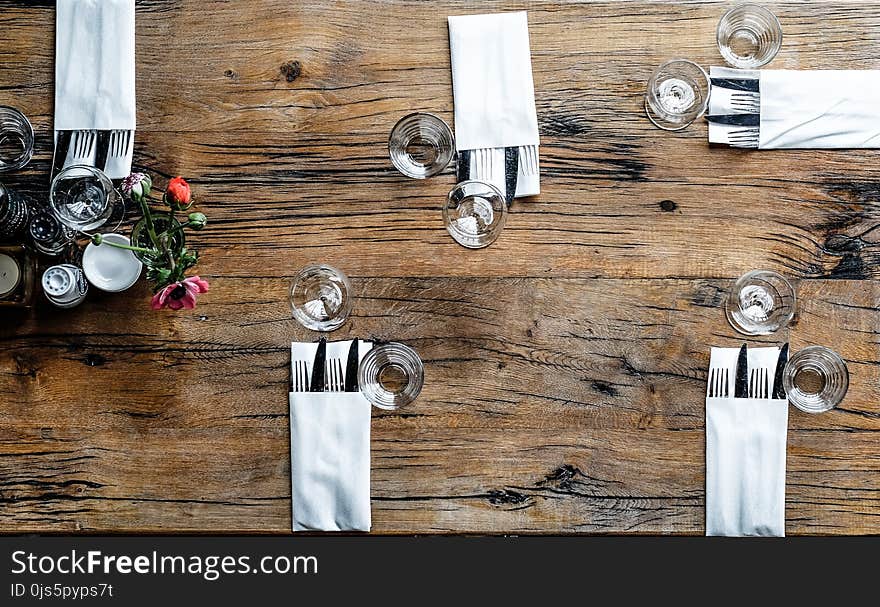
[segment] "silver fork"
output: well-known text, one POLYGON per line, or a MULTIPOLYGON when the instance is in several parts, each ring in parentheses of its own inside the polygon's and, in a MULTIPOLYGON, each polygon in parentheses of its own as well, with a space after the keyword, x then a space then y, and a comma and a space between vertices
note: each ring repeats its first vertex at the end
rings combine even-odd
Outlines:
POLYGON ((750 111, 757 113, 760 109, 760 97, 759 93, 749 92, 737 92, 730 95, 730 106, 735 109, 739 110, 750 111))
POLYGON ((83 165, 92 166, 94 162, 95 150, 95 144, 97 136, 96 131, 86 130, 73 131, 68 159, 64 165, 65 167, 73 165, 83 165))
POLYGON ((325 383, 325 391, 330 392, 344 392, 344 385, 343 364, 341 359, 337 358, 330 358, 326 360, 325 383))
POLYGON ((717 398, 729 396, 728 371, 727 369, 714 368, 710 370, 707 391, 707 396, 711 398, 713 397, 717 398))
POLYGON ((124 178, 131 172, 130 159, 132 154, 133 138, 133 131, 125 130, 115 130, 111 132, 109 153, 105 165, 105 173, 111 178, 124 178))
POLYGON ((728 134, 728 143, 733 147, 756 149, 758 148, 759 140, 759 129, 755 128, 750 128, 746 129, 731 130, 728 134))
POLYGON ((310 380, 308 364, 306 361, 295 361, 294 366, 294 391, 299 392, 307 392, 310 388, 310 380))
POLYGON ((769 399, 769 372, 767 368, 758 368, 750 370, 749 393, 749 397, 757 399, 769 399))

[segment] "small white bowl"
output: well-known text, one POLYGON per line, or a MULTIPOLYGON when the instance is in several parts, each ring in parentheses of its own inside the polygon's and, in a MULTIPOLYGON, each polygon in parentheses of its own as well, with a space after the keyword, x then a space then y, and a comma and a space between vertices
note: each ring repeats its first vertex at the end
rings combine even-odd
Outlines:
MULTIPOLYGON (((96 245, 90 242, 85 248, 82 259, 83 270, 88 281, 97 288, 109 292, 121 292, 131 287, 139 279, 143 264, 131 251, 114 247, 108 244, 96 245)), ((103 241, 130 245, 129 238, 119 234, 111 233, 102 235, 103 241)))

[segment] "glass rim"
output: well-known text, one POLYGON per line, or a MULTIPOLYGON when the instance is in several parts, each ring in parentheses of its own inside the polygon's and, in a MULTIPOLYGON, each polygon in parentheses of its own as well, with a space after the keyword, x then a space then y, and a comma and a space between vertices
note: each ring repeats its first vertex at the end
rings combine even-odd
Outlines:
POLYGON ((380 409, 391 411, 400 409, 412 403, 419 396, 424 385, 424 364, 421 358, 413 348, 400 342, 386 342, 375 344, 362 358, 358 367, 358 381, 363 395, 372 405, 380 409), (379 379, 379 373, 388 366, 396 367, 404 373, 407 381, 398 391, 391 391, 384 387, 379 379), (405 366, 399 363, 391 362, 376 369, 376 377, 368 376, 369 369, 374 360, 383 355, 388 356, 387 352, 395 354, 409 362, 412 368, 412 372, 405 366), (373 384, 379 387, 374 394, 370 389, 365 387, 373 384), (394 402, 398 397, 404 401, 399 405, 394 402))
MULTIPOLYGON (((102 170, 90 165, 80 164, 74 164, 63 168, 52 179, 48 195, 49 203, 48 208, 63 225, 80 233, 84 233, 104 227, 112 213, 113 201, 112 197, 116 196, 120 199, 124 199, 111 180, 102 170), (87 178, 91 176, 95 178, 101 183, 106 194, 107 204, 111 211, 105 219, 98 223, 92 222, 83 226, 73 225, 67 221, 59 211, 59 207, 56 203, 56 190, 63 177, 70 179, 87 178), (81 174, 69 175, 75 171, 81 174), (84 176, 82 172, 88 173, 84 176)), ((117 230, 122 221, 112 229, 117 230)))
POLYGON ((30 146, 23 149, 21 154, 15 158, 9 163, 0 163, 0 173, 18 170, 22 168, 28 164, 32 158, 34 153, 35 135, 33 126, 29 118, 18 108, 0 103, 0 111, 7 110, 17 115, 21 120, 26 128, 30 146))
POLYGON ((705 114, 708 109, 709 102, 711 94, 711 79, 707 71, 694 61, 680 57, 675 57, 662 62, 659 66, 654 69, 648 82, 644 96, 645 113, 654 126, 663 130, 670 131, 678 131, 683 130, 694 123, 701 116, 705 114), (698 113, 697 113, 693 119, 679 125, 670 126, 659 123, 657 119, 652 114, 657 112, 650 103, 649 98, 656 82, 658 75, 662 70, 670 65, 676 63, 682 63, 694 66, 699 70, 705 83, 705 87, 706 93, 698 113))
POLYGON ((475 179, 469 179, 456 184, 448 191, 446 202, 443 206, 442 212, 445 226, 455 242, 469 249, 485 248, 497 240, 506 223, 509 210, 507 202, 499 189, 494 185, 486 181, 475 179), (483 186, 490 190, 490 194, 499 198, 501 202, 500 216, 495 227, 485 234, 491 235, 491 239, 484 243, 473 243, 463 242, 455 236, 459 235, 463 240, 473 240, 474 236, 458 229, 449 219, 449 206, 452 201, 454 193, 474 185, 483 186))
MULTIPOLYGON (((842 402, 848 391, 850 379, 848 367, 841 355, 829 347, 820 345, 812 345, 804 348, 795 353, 786 363, 783 375, 783 386, 786 392, 787 399, 797 408, 803 412, 813 414, 822 413, 833 409, 842 402), (790 393, 796 389, 801 393, 806 394, 794 384, 795 374, 793 370, 795 364, 805 357, 817 353, 830 359, 841 371, 842 385, 842 393, 836 401, 828 401, 828 406, 822 407, 809 407, 802 402, 791 397, 790 393)), ((821 393, 815 393, 816 397, 821 393)))
POLYGON ((769 335, 788 326, 796 315, 797 303, 797 297, 795 289, 789 280, 781 274, 772 270, 755 269, 745 273, 736 280, 724 300, 725 315, 730 325, 737 331, 745 335, 755 336, 762 335, 769 335), (751 331, 735 322, 733 316, 735 309, 739 308, 738 296, 743 286, 760 274, 778 279, 787 286, 791 299, 791 308, 782 321, 778 329, 770 330, 751 331))
POLYGON ((777 15, 771 10, 764 5, 752 2, 742 2, 731 7, 722 14, 716 26, 716 44, 722 56, 727 63, 737 69, 757 69, 771 62, 776 56, 781 48, 784 35, 781 24, 777 15), (769 18, 773 28, 778 34, 778 38, 773 45, 774 49, 767 59, 760 62, 744 66, 737 65, 724 53, 721 36, 721 31, 722 27, 731 14, 746 9, 751 9, 769 18))
POLYGON ((348 319, 353 308, 353 290, 349 277, 343 272, 331 264, 311 262, 302 267, 292 278, 288 290, 288 300, 293 318, 306 329, 321 332, 331 332, 341 327, 348 319), (343 299, 344 304, 340 309, 337 317, 323 322, 317 320, 313 317, 306 314, 294 301, 294 295, 303 279, 307 278, 307 274, 326 270, 340 280, 348 296, 343 299))

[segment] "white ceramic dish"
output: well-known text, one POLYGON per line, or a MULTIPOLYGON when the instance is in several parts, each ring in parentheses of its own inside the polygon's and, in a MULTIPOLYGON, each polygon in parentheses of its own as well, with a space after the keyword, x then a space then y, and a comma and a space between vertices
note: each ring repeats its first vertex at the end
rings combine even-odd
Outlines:
MULTIPOLYGON (((85 248, 82 259, 83 270, 89 282, 98 289, 110 292, 120 292, 129 288, 139 279, 143 264, 131 251, 114 247, 107 244, 97 245, 90 243, 85 248)), ((128 237, 118 234, 102 234, 104 241, 128 245, 130 241, 128 237)))

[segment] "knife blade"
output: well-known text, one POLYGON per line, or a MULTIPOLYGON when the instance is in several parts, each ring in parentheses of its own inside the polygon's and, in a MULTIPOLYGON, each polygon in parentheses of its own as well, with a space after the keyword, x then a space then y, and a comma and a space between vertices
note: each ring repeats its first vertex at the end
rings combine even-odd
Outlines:
POLYGON ((783 377, 784 369, 787 363, 789 348, 789 343, 785 343, 780 350, 774 378, 774 384, 772 396, 773 399, 782 399, 786 398, 782 377, 783 377))
POLYGON ((736 91, 756 92, 760 92, 760 81, 756 79, 717 78, 711 78, 711 85, 736 91))
POLYGON ((347 392, 359 392, 358 379, 359 355, 358 338, 353 339, 349 349, 345 372, 344 390, 347 392))
POLYGON ((508 208, 513 201, 515 196, 518 181, 519 163, 519 147, 505 147, 505 198, 508 208))
POLYGON ((58 172, 62 170, 65 161, 71 144, 72 131, 68 130, 59 130, 54 150, 53 162, 50 175, 50 182, 58 172))
POLYGON ((747 126, 749 127, 760 126, 760 114, 729 114, 727 115, 711 115, 707 116, 707 120, 712 123, 724 125, 741 126, 747 126))
POLYGON ((747 345, 745 342, 740 349, 737 361, 735 373, 735 381, 734 398, 746 398, 748 395, 748 362, 747 345))
POLYGON ((102 171, 106 171, 106 166, 107 158, 109 153, 110 141, 112 131, 108 130, 99 130, 97 137, 95 167, 102 171))
POLYGON ((322 337, 319 342, 314 361, 312 372, 310 392, 324 392, 326 356, 326 338, 322 337))

